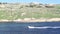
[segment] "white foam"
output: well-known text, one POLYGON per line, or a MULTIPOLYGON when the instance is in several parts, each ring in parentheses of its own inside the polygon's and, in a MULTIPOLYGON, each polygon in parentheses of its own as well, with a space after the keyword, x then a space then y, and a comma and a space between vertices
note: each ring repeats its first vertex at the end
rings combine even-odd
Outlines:
POLYGON ((50 28, 55 29, 60 28, 60 27, 55 26, 55 27, 50 26, 52 27, 48 26, 40 27, 28 26, 29 29, 45 29, 50 28))

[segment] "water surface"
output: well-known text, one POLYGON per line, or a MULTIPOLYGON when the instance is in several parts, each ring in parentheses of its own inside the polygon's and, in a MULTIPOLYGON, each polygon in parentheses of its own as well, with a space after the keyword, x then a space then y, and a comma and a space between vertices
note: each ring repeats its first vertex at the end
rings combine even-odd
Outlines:
POLYGON ((48 28, 51 27, 60 27, 60 22, 33 22, 29 23, 28 21, 28 23, 18 22, 4 22, 0 23, 0 34, 60 34, 60 28, 48 28), (27 26, 38 27, 49 27, 47 28, 30 28, 27 26))

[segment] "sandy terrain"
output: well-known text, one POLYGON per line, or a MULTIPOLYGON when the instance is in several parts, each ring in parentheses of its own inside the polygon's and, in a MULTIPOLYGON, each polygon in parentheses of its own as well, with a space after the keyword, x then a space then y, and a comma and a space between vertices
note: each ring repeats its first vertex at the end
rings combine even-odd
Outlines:
POLYGON ((44 19, 36 19, 24 18, 26 19, 22 19, 12 20, 0 20, 0 22, 7 22, 11 21, 18 22, 49 22, 60 21, 60 18, 56 18, 44 19))

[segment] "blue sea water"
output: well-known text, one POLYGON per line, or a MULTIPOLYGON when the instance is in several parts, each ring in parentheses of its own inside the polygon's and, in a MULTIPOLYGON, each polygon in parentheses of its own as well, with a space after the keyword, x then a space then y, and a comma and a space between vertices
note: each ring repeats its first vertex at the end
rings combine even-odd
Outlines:
POLYGON ((60 22, 33 22, 29 23, 29 22, 24 23, 20 22, 3 22, 1 23, 0 21, 0 34, 60 34, 60 22), (29 29, 29 26, 32 26, 32 28, 30 27, 29 29), (41 29, 41 27, 42 27, 42 28, 41 29), (45 28, 44 29, 44 27, 45 27, 45 28), (53 29, 53 27, 54 27, 54 28, 53 29))

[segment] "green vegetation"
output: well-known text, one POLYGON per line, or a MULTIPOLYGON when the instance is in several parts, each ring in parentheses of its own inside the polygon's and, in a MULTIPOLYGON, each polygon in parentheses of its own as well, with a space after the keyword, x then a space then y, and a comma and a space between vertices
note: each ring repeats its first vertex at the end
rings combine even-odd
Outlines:
POLYGON ((44 7, 39 6, 41 7, 35 5, 31 5, 27 7, 24 5, 23 6, 17 5, 12 5, 10 6, 8 5, 4 8, 0 8, 0 21, 1 19, 5 19, 12 20, 17 19, 30 18, 39 18, 37 19, 42 18, 60 18, 60 7, 59 9, 60 6, 56 6, 52 8, 51 8, 46 7, 48 8, 44 7), (32 9, 32 6, 36 6, 34 7, 32 9), (11 6, 12 6, 12 7, 11 8, 11 6))

